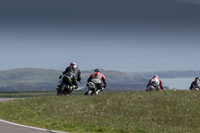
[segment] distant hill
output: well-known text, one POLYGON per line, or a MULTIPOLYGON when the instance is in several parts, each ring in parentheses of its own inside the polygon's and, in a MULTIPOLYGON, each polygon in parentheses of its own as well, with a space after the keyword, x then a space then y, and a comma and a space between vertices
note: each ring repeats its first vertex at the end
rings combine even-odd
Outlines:
MULTIPOLYGON (((19 69, 14 69, 10 70, 0 71, 0 92, 10 92, 29 91, 55 91, 58 82, 58 78, 62 71, 60 70, 32 68, 21 68, 19 69)), ((106 70, 107 71, 101 70, 104 75, 106 76, 107 86, 108 89, 115 90, 123 89, 124 90, 145 90, 146 84, 148 83, 148 79, 152 77, 155 74, 159 75, 160 78, 166 78, 195 77, 199 75, 200 75, 200 71, 194 71, 190 70, 186 71, 176 71, 154 72, 147 72, 139 73, 135 72, 129 73, 116 71, 106 70)), ((91 71, 82 71, 82 79, 81 84, 78 85, 81 87, 85 87, 87 79, 94 70, 89 70, 91 71)))
POLYGON ((165 71, 149 72, 135 72, 129 74, 139 77, 148 78, 150 78, 154 75, 159 75, 160 78, 187 78, 200 77, 200 71, 187 70, 184 70, 180 71, 165 71))
MULTIPOLYGON (((27 68, 22 68, 18 69, 14 69, 10 70, 0 71, 0 92, 9 92, 28 91, 54 91, 57 85, 59 75, 63 72, 60 70, 45 69, 27 68)), ((133 76, 126 73, 115 71, 106 71, 102 70, 102 72, 106 77, 108 88, 113 89, 124 89, 123 84, 128 84, 125 86, 131 86, 127 89, 131 89, 132 84, 143 84, 143 78, 136 78, 133 76)), ((86 82, 88 78, 93 71, 93 70, 89 71, 82 71, 82 80, 80 85, 78 85, 84 87, 86 86, 86 82)))
POLYGON ((28 91, 49 91, 55 89, 56 82, 58 82, 58 77, 61 72, 56 70, 37 69, 29 68, 22 68, 18 69, 15 69, 3 71, 0 71, 0 91, 3 92, 28 91))

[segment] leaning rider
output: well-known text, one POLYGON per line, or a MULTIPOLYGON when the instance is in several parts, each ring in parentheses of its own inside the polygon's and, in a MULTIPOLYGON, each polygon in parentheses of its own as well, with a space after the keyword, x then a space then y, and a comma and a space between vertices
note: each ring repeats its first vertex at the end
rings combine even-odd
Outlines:
POLYGON ((66 76, 71 77, 71 81, 73 85, 73 89, 77 89, 78 87, 78 82, 82 81, 81 80, 81 72, 76 63, 75 62, 71 62, 69 66, 65 69, 65 72, 64 70, 62 74, 64 74, 60 76, 59 79, 60 79, 64 76, 66 76))
MULTIPOLYGON (((95 69, 94 73, 91 74, 87 81, 88 82, 92 81, 90 82, 92 82, 96 85, 97 89, 102 90, 103 87, 105 90, 106 86, 106 82, 105 77, 101 72, 100 69, 95 69), (102 80, 104 84, 102 87, 102 80)), ((89 90, 88 91, 88 87, 87 88, 87 89, 85 93, 86 94, 87 94, 89 90)), ((88 86, 88 83, 87 85, 88 86)))
POLYGON ((196 76, 195 81, 192 82, 190 87, 189 88, 190 90, 194 89, 195 90, 199 90, 200 88, 200 80, 198 76, 197 78, 196 76))
POLYGON ((158 90, 164 90, 162 84, 162 80, 159 79, 158 75, 154 75, 153 78, 150 79, 148 85, 147 83, 147 87, 146 91, 148 91, 148 88, 150 85, 158 87, 158 90))

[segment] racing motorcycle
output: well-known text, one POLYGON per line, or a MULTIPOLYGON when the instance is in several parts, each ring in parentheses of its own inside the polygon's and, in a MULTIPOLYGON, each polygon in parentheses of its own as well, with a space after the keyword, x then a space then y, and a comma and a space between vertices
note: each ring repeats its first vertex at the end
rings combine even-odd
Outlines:
POLYGON ((198 87, 195 87, 191 88, 188 89, 192 90, 200 90, 200 88, 198 87))
POLYGON ((195 79, 194 83, 193 81, 190 87, 188 88, 191 90, 200 90, 200 81, 195 79))
POLYGON ((161 91, 161 89, 159 87, 159 81, 155 79, 151 79, 151 84, 149 85, 148 86, 146 90, 147 92, 156 91, 161 91))
POLYGON ((67 95, 73 93, 71 92, 75 89, 75 85, 74 87, 71 82, 72 82, 72 79, 70 78, 73 78, 67 75, 61 75, 59 79, 59 81, 58 85, 56 89, 57 89, 57 95, 67 95))
POLYGON ((147 90, 148 92, 153 91, 161 91, 161 88, 160 90, 158 86, 149 85, 147 88, 147 90))
POLYGON ((101 92, 102 94, 102 92, 104 88, 103 86, 102 89, 97 88, 95 84, 96 83, 90 82, 88 82, 88 87, 86 87, 85 95, 99 95, 101 92))
POLYGON ((198 82, 197 85, 195 85, 193 84, 191 88, 188 89, 192 90, 200 90, 200 84, 198 82))

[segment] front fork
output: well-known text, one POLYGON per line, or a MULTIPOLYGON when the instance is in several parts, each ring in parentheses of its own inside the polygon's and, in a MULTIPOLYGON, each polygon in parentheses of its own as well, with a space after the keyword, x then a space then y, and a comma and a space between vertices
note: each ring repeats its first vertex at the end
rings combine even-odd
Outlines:
POLYGON ((62 82, 63 75, 62 74, 59 78, 59 79, 57 87, 61 86, 62 82))
POLYGON ((85 94, 87 94, 89 90, 89 88, 90 87, 86 86, 85 94))

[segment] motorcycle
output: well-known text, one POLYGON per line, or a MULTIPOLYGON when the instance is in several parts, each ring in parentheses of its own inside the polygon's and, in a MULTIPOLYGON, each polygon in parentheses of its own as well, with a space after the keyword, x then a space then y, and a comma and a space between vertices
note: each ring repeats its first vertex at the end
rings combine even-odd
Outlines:
POLYGON ((188 89, 192 90, 200 90, 200 88, 198 87, 193 87, 188 89))
POLYGON ((200 90, 200 82, 198 80, 196 83, 192 84, 190 88, 188 89, 193 90, 200 90))
POLYGON ((103 86, 101 89, 100 89, 96 87, 95 83, 91 82, 88 82, 88 86, 86 88, 85 95, 99 95, 101 92, 102 94, 102 92, 104 88, 103 86))
POLYGON ((70 84, 72 80, 71 77, 65 75, 61 75, 59 78, 59 81, 57 89, 56 87, 57 91, 57 95, 67 95, 71 94, 76 87, 71 85, 72 84, 70 84))
POLYGON ((161 91, 161 89, 157 86, 149 85, 147 88, 147 90, 148 92, 153 91, 161 91))

